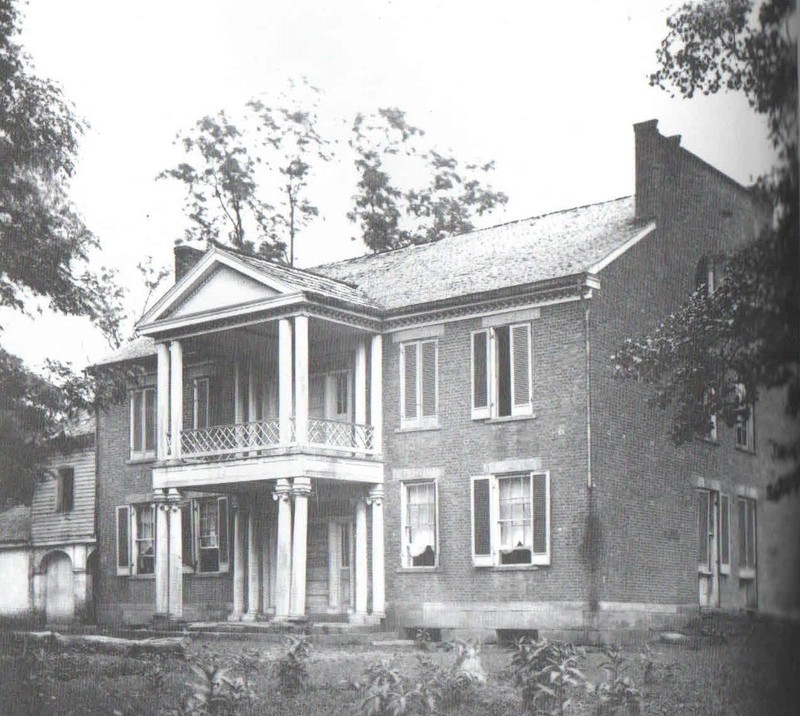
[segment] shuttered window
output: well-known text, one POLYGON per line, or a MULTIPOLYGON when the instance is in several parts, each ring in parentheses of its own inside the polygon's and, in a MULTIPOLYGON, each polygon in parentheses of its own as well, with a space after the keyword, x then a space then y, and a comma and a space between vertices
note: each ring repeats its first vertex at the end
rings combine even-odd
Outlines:
POLYGON ((423 427, 436 425, 438 420, 438 343, 435 339, 400 344, 401 380, 401 427, 423 427))
POLYGON ((437 494, 436 481, 406 483, 401 484, 401 509, 403 544, 402 565, 407 568, 420 567, 436 567, 438 555, 437 494))
POLYGON ((738 501, 739 523, 739 559, 740 577, 754 577, 756 564, 756 518, 755 514, 756 504, 754 500, 740 497, 738 501))
POLYGON ((532 414, 532 350, 531 327, 529 323, 501 326, 474 332, 472 336, 472 419, 528 415, 532 414))
POLYGON ((710 510, 711 510, 711 502, 709 490, 700 490, 698 493, 698 563, 700 571, 705 571, 710 570, 710 558, 709 537, 711 533, 712 526, 710 510))
POLYGON ((474 566, 546 565, 550 563, 550 490, 548 473, 525 473, 472 477, 471 507, 472 511, 472 556, 474 566))
POLYGON ((138 459, 155 457, 156 429, 155 415, 156 411, 155 388, 146 388, 130 392, 130 459, 138 459))
POLYGON ((116 508, 117 562, 117 575, 124 575, 130 574, 131 570, 130 545, 130 515, 128 506, 120 506, 116 508))

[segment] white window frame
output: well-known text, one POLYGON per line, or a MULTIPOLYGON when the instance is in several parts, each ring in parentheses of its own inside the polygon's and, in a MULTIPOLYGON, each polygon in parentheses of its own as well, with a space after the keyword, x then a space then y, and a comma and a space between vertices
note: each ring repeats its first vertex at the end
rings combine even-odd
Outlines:
POLYGON ((152 510, 153 526, 153 572, 145 573, 141 576, 153 577, 155 573, 155 566, 157 546, 157 517, 156 512, 157 506, 152 503, 140 503, 117 506, 115 512, 116 516, 115 525, 115 538, 116 548, 115 553, 117 575, 135 575, 140 574, 138 569, 139 549, 137 515, 143 510, 148 509, 152 510), (127 520, 127 547, 128 561, 127 565, 120 565, 119 555, 120 551, 119 536, 119 526, 121 520, 127 520))
POLYGON ((552 520, 550 471, 535 470, 487 475, 471 476, 470 506, 472 562, 475 567, 496 567, 502 569, 517 569, 551 565, 551 526, 552 520), (531 562, 520 564, 502 564, 500 548, 499 483, 503 479, 520 477, 528 476, 531 481, 530 511, 531 517, 531 536, 533 540, 534 518, 534 509, 533 484, 534 477, 545 477, 545 553, 536 553, 531 544, 531 562), (478 555, 475 551, 475 517, 474 513, 475 483, 479 480, 489 480, 490 555, 478 555))
POLYGON ((532 327, 530 321, 480 329, 471 332, 470 354, 471 404, 471 416, 473 420, 525 416, 533 415, 533 342, 532 327), (507 329, 509 333, 509 350, 510 412, 508 416, 498 414, 499 405, 498 392, 498 366, 496 333, 497 329, 507 329), (522 327, 526 332, 528 348, 528 400, 524 403, 515 403, 514 339, 514 331, 522 327), (475 337, 479 334, 486 334, 487 351, 486 360, 488 406, 475 407, 475 337))
POLYGON ((729 493, 719 492, 719 556, 720 574, 730 575, 731 551, 730 528, 730 497, 729 493), (727 546, 728 557, 727 562, 723 561, 723 541, 727 546), (723 529, 723 513, 725 516, 727 529, 723 529))
POLYGON ((131 505, 122 505, 115 508, 115 538, 116 548, 115 553, 116 573, 120 576, 126 576, 132 574, 131 534, 131 505), (127 559, 125 564, 120 564, 120 534, 119 530, 121 521, 126 525, 126 541, 127 559))
POLYGON ((155 415, 154 420, 153 446, 151 450, 146 450, 147 442, 147 392, 153 393, 154 414, 157 409, 156 400, 156 390, 154 386, 145 386, 129 391, 129 421, 130 425, 129 440, 129 454, 131 460, 142 460, 155 458, 156 454, 157 432, 155 415), (142 433, 142 445, 140 450, 135 450, 135 432, 134 427, 138 419, 142 433), (135 398, 136 394, 142 394, 141 413, 137 418, 135 414, 135 398))
POLYGON ((437 568, 439 564, 439 547, 440 543, 439 532, 439 500, 438 479, 430 480, 416 480, 404 481, 400 483, 401 536, 401 565, 404 569, 421 570, 431 570, 437 568), (434 504, 434 565, 414 566, 408 547, 407 534, 408 523, 407 519, 408 491, 410 487, 433 484, 434 504))
POLYGON ((228 497, 210 495, 205 497, 195 498, 191 501, 192 519, 192 543, 194 551, 194 571, 198 574, 220 574, 230 572, 230 549, 231 523, 228 497), (217 508, 218 544, 216 549, 218 550, 218 570, 201 570, 201 531, 200 516, 201 502, 217 501, 217 508), (224 552, 220 544, 222 540, 221 515, 224 510, 226 516, 225 523, 226 534, 224 540, 228 551, 224 552))
POLYGON ((439 423, 439 372, 438 367, 439 353, 438 338, 424 338, 400 343, 399 349, 400 353, 399 363, 400 373, 400 409, 401 429, 437 427, 439 423), (423 346, 426 342, 434 345, 434 414, 430 416, 423 416, 423 346), (406 398, 407 390, 405 370, 406 352, 414 349, 416 356, 416 379, 414 389, 416 409, 416 417, 406 417, 406 398))
POLYGON ((201 376, 193 379, 193 394, 192 427, 195 430, 201 429, 199 419, 198 421, 199 391, 204 384, 206 401, 205 408, 205 427, 210 427, 210 380, 208 376, 201 376))
POLYGON ((752 498, 741 496, 737 496, 737 535, 741 537, 738 527, 739 523, 739 511, 744 504, 745 512, 745 531, 747 534, 747 510, 750 509, 753 513, 753 534, 749 535, 753 541, 753 565, 747 564, 742 567, 742 555, 747 555, 747 544, 738 544, 739 554, 738 564, 739 566, 739 579, 755 579, 758 559, 757 554, 758 541, 757 538, 757 501, 752 498))

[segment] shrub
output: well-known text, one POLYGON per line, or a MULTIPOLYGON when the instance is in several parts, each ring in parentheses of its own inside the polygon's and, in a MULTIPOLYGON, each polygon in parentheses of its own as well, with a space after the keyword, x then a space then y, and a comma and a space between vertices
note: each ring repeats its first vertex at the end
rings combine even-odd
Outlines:
POLYGON ((589 689, 594 693, 598 701, 597 707, 595 711, 596 716, 639 716, 641 712, 641 693, 635 686, 633 680, 627 673, 630 661, 619 652, 608 648, 605 652, 606 660, 598 666, 607 678, 603 681, 596 685, 589 685, 589 689))
POLYGON ((275 673, 280 690, 288 694, 294 694, 301 690, 308 681, 309 677, 306 661, 311 651, 311 646, 306 636, 299 636, 287 635, 287 650, 275 663, 275 673))
POLYGON ((427 716, 435 712, 435 703, 433 690, 427 683, 415 682, 403 676, 400 672, 393 668, 389 660, 382 660, 367 668, 360 679, 352 683, 353 688, 366 690, 366 696, 359 705, 359 713, 365 716, 427 716))
POLYGON ((515 642, 511 666, 514 684, 520 689, 524 707, 527 712, 534 714, 556 714, 563 716, 565 708, 569 706, 574 689, 587 681, 585 676, 577 667, 579 654, 573 645, 551 642, 544 638, 539 641, 523 638, 515 642))
POLYGON ((182 707, 177 710, 178 715, 195 716, 236 716, 244 708, 252 703, 253 695, 245 679, 229 677, 230 670, 219 668, 213 664, 206 666, 190 664, 195 680, 191 683, 192 693, 185 701, 182 707))

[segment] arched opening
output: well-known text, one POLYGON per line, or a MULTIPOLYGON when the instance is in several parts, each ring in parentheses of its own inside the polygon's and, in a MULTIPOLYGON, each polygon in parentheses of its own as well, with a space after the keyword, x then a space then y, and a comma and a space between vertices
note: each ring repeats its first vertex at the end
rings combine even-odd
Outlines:
POLYGON ((67 622, 74 618, 75 604, 73 586, 73 571, 72 562, 69 556, 62 552, 52 552, 45 556, 42 562, 42 571, 45 576, 45 615, 48 623, 67 622))

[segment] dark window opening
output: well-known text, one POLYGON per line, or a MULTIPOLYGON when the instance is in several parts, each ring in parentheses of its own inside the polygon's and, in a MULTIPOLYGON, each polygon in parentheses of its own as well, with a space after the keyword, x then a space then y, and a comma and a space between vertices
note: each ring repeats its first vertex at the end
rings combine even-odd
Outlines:
POLYGON ((526 548, 518 548, 500 555, 500 563, 504 565, 512 565, 521 564, 530 565, 532 560, 531 550, 526 548))
POLYGON ((74 506, 74 468, 61 468, 58 470, 57 489, 57 499, 56 510, 59 512, 69 512, 73 510, 74 506))
POLYGON ((509 326, 495 328, 495 335, 497 358, 496 364, 497 370, 497 382, 498 416, 511 416, 511 369, 510 336, 509 326))
POLYGON ((412 566, 417 567, 435 567, 435 553, 432 546, 428 545, 420 555, 411 558, 412 566))

